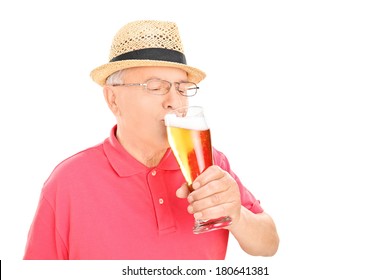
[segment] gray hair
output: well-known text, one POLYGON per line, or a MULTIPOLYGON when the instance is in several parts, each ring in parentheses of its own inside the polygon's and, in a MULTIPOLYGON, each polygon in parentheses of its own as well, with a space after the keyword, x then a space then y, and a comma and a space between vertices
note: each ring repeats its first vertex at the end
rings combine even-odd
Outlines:
POLYGON ((106 83, 104 84, 109 85, 120 84, 124 83, 123 78, 124 71, 127 69, 123 69, 118 71, 117 71, 112 74, 106 79, 106 83))

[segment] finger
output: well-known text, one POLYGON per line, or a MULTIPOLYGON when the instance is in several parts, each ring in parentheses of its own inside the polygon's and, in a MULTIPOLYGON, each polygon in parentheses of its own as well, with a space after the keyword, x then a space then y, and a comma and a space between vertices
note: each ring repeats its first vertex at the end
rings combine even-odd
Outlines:
POLYGON ((234 208, 234 204, 232 203, 225 203, 227 204, 222 204, 217 206, 205 209, 199 212, 195 212, 194 214, 194 218, 197 219, 214 219, 225 216, 231 216, 230 213, 231 213, 233 208, 234 208))
POLYGON ((224 175, 224 171, 218 166, 214 165, 209 167, 195 179, 192 185, 193 189, 195 190, 203 186, 212 181, 217 180, 223 177, 224 175))
POLYGON ((191 203, 199 200, 204 199, 217 193, 219 193, 225 191, 225 186, 220 184, 223 184, 223 182, 217 181, 213 181, 195 190, 189 194, 188 198, 188 202, 191 203))
POLYGON ((237 184, 235 180, 226 172, 223 172, 223 176, 211 181, 204 185, 196 189, 188 196, 188 200, 190 203, 194 201, 203 199, 217 193, 224 192, 228 191, 237 184))
POLYGON ((193 201, 190 205, 193 212, 199 212, 204 210, 205 209, 217 206, 222 204, 235 202, 234 201, 235 198, 231 193, 227 192, 216 192, 218 193, 213 193, 213 194, 202 199, 193 201))
POLYGON ((182 184, 180 188, 178 188, 176 192, 176 196, 179 198, 187 198, 190 192, 188 187, 187 183, 183 183, 185 184, 182 184))

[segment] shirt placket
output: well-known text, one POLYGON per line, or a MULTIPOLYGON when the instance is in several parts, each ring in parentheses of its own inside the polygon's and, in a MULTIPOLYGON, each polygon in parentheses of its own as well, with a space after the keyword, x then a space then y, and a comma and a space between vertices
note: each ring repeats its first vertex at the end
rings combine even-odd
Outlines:
POLYGON ((176 230, 175 223, 169 201, 168 196, 167 189, 162 179, 163 171, 155 168, 150 170, 147 176, 148 185, 151 193, 156 217, 157 225, 160 234, 165 234, 177 231, 176 230))

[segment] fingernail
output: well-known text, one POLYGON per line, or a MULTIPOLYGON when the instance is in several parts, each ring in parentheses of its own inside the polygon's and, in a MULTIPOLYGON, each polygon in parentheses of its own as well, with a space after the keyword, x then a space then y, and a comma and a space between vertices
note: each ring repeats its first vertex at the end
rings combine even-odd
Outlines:
POLYGON ((197 219, 198 219, 202 217, 202 213, 200 212, 198 212, 194 214, 194 218, 197 219))
POLYGON ((194 182, 192 185, 193 189, 196 189, 200 187, 200 183, 198 182, 194 182))
POLYGON ((194 199, 190 194, 190 197, 189 195, 187 199, 189 203, 191 203, 195 200, 194 199))
POLYGON ((190 204, 190 207, 189 205, 187 209, 190 214, 193 214, 193 208, 190 204))

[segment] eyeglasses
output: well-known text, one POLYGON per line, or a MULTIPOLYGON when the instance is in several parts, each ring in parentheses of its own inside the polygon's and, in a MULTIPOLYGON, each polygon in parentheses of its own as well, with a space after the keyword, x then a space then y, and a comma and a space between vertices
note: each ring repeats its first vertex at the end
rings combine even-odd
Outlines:
POLYGON ((157 79, 151 79, 143 83, 136 83, 118 84, 114 84, 111 86, 123 86, 127 87, 132 86, 142 86, 146 89, 149 94, 158 95, 164 95, 168 93, 174 83, 174 85, 176 90, 180 95, 188 97, 194 96, 199 88, 195 83, 189 82, 176 82, 172 83, 168 81, 157 79))

